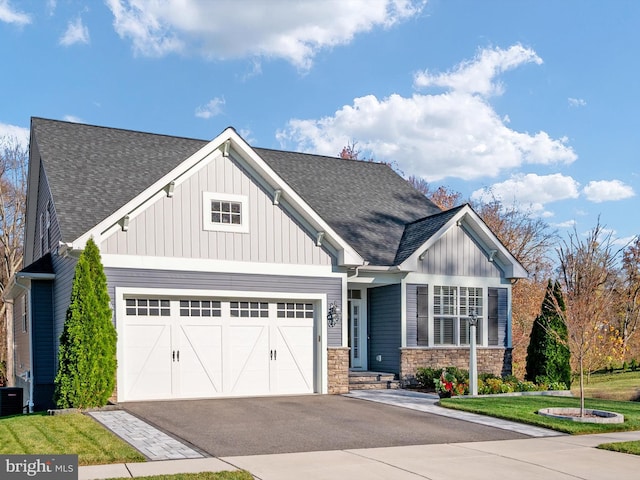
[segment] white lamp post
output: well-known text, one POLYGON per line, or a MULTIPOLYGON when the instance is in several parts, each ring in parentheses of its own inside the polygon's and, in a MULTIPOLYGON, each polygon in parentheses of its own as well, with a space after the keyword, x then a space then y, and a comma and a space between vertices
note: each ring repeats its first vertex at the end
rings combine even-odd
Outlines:
POLYGON ((478 318, 474 309, 471 309, 469 317, 470 353, 469 378, 469 394, 472 396, 478 396, 478 383, 477 362, 476 339, 476 333, 478 318))

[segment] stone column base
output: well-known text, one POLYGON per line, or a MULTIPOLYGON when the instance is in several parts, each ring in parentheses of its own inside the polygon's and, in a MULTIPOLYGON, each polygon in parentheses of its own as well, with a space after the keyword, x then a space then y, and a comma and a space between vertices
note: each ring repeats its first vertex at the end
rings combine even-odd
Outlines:
POLYGON ((339 394, 348 393, 349 389, 349 363, 350 347, 329 347, 327 350, 328 394, 339 394))

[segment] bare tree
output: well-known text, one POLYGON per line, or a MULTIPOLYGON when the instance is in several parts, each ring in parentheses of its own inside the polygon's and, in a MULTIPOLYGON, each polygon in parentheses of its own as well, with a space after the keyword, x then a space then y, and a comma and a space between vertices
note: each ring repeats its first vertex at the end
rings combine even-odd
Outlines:
POLYGON ((611 236, 598 221, 597 225, 583 237, 574 230, 557 250, 559 261, 559 267, 566 303, 566 310, 558 309, 558 313, 564 316, 568 331, 568 344, 573 358, 578 368, 580 384, 580 402, 581 416, 584 416, 584 375, 602 366, 607 359, 620 354, 621 351, 618 332, 610 324, 611 314, 614 306, 617 277, 616 266, 618 252, 614 250, 611 236))
POLYGON ((625 354, 627 353, 632 340, 635 335, 640 328, 640 237, 636 237, 633 241, 624 248, 621 266, 619 276, 619 281, 616 299, 616 327, 620 334, 625 354))
MULTIPOLYGON (((28 163, 28 149, 21 145, 17 139, 9 137, 0 138, 0 281, 0 296, 4 293, 12 276, 21 268, 23 259, 23 246, 26 200, 26 183, 28 163)), ((7 354, 7 306, 4 301, 0 301, 0 360, 5 359, 7 354)))

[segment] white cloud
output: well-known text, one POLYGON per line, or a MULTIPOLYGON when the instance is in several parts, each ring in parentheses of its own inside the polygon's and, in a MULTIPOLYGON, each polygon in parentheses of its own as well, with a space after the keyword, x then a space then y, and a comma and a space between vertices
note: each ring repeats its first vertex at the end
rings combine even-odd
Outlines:
POLYGON ((496 83, 495 78, 502 73, 528 63, 542 64, 542 60, 533 50, 517 44, 505 50, 498 48, 481 50, 473 60, 467 60, 460 63, 451 71, 445 73, 433 74, 427 70, 417 73, 414 77, 414 85, 419 88, 442 87, 455 91, 473 94, 476 93, 484 96, 499 95, 504 91, 501 83, 496 83))
POLYGON ((196 117, 207 119, 218 115, 222 113, 223 109, 222 108, 225 104, 224 98, 216 97, 208 102, 206 105, 200 106, 196 108, 195 113, 196 117))
POLYGON ((550 225, 556 228, 574 228, 577 224, 576 220, 571 219, 573 220, 568 220, 563 222, 557 223, 553 223, 550 225))
POLYGON ((570 107, 583 107, 587 105, 587 103, 584 99, 580 98, 574 98, 570 97, 569 99, 568 97, 568 103, 570 107))
POLYGON ((4 123, 0 123, 0 141, 5 140, 14 140, 18 142, 21 146, 26 147, 29 142, 30 133, 28 128, 21 127, 4 123))
POLYGON ((635 196, 635 193, 632 187, 618 180, 614 180, 608 181, 605 180, 601 181, 590 181, 583 189, 583 193, 590 202, 599 203, 606 201, 612 201, 626 199, 635 196))
POLYGON ((68 46, 79 43, 87 44, 90 42, 89 29, 83 24, 82 19, 79 17, 74 20, 69 22, 66 30, 58 42, 64 46, 68 46))
POLYGON ((81 118, 73 115, 65 115, 63 118, 64 120, 68 122, 79 123, 85 123, 81 118))
POLYGON ((10 4, 9 0, 0 0, 0 21, 7 23, 14 23, 18 25, 25 25, 31 23, 31 17, 27 14, 14 9, 10 4))
POLYGON ((579 198, 579 183, 571 177, 560 174, 543 175, 531 174, 517 174, 503 182, 497 183, 488 188, 478 190, 472 193, 471 199, 475 201, 488 202, 495 198, 507 206, 512 204, 529 208, 533 213, 543 216, 552 216, 550 212, 545 211, 546 204, 566 199, 579 198))
POLYGON ((315 119, 293 119, 276 135, 283 147, 335 156, 351 139, 356 139, 363 150, 372 152, 377 160, 397 161, 405 172, 422 177, 429 181, 437 181, 447 177, 470 179, 482 177, 495 177, 505 170, 517 168, 525 164, 552 164, 573 162, 577 157, 565 138, 553 139, 543 130, 535 134, 523 133, 510 129, 482 95, 469 93, 469 89, 495 93, 498 89, 495 77, 497 73, 531 61, 538 57, 532 52, 523 53, 521 46, 515 46, 497 55, 480 53, 475 60, 482 63, 482 68, 475 68, 472 62, 467 62, 464 69, 458 68, 448 83, 442 76, 440 83, 463 89, 437 94, 414 93, 410 98, 394 94, 382 100, 373 95, 355 98, 352 104, 343 106, 331 116, 315 119), (462 70, 469 73, 469 78, 463 78, 462 70), (474 88, 470 86, 474 82, 481 86, 474 88))
POLYGON ((156 0, 106 0, 114 16, 114 28, 121 38, 130 38, 136 53, 148 56, 162 56, 169 53, 199 50, 205 56, 217 59, 259 56, 282 58, 302 69, 310 68, 314 55, 321 49, 349 43, 356 34, 378 27, 388 27, 420 12, 427 0, 354 0, 350 1, 284 0, 245 0, 240 4, 234 0, 172 0, 160 2, 156 0))

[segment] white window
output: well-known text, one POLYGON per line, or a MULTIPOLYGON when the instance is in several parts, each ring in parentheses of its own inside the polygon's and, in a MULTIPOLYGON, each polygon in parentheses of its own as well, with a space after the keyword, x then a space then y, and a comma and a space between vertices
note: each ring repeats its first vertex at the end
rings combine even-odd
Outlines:
POLYGON ((277 303, 277 318, 314 318, 314 307, 312 303, 277 303))
POLYGON ((244 233, 248 232, 248 200, 246 196, 238 195, 204 192, 203 197, 203 228, 206 230, 215 231, 238 232, 244 233))
POLYGON ((483 289, 472 287, 442 286, 435 285, 434 290, 434 345, 469 345, 469 318, 473 313, 478 317, 477 342, 481 344, 482 335, 481 331, 483 311, 483 289))
POLYGON ((232 301, 230 304, 230 313, 231 317, 266 318, 269 316, 269 304, 266 302, 233 301, 232 301))
POLYGON ((126 305, 126 315, 131 316, 170 316, 170 301, 167 299, 156 299, 134 298, 125 299, 126 305))
POLYGON ((221 301, 209 300, 180 300, 180 316, 201 317, 220 317, 222 313, 221 306, 221 301))

